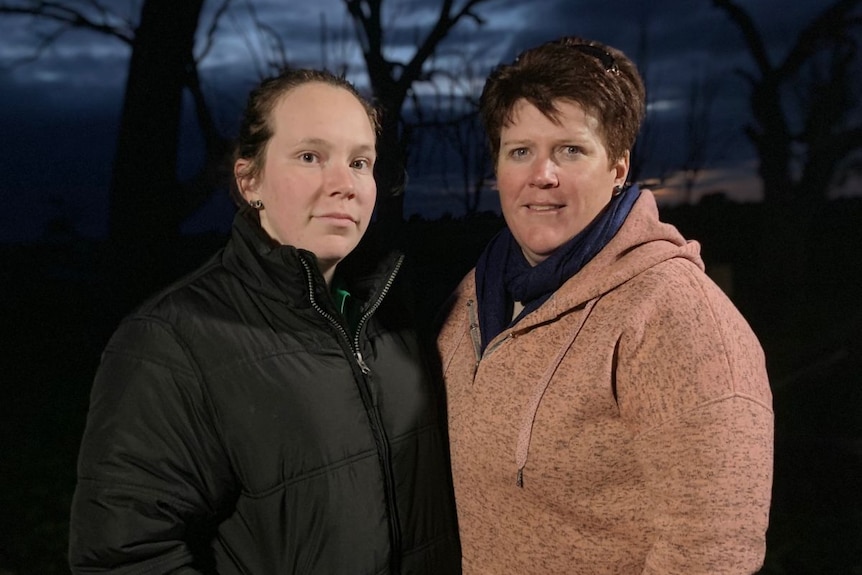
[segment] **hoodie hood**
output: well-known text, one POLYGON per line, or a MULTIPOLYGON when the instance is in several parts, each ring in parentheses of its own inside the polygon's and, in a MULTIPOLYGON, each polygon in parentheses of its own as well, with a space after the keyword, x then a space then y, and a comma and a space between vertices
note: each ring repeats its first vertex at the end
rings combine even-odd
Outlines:
POLYGON ((686 240, 674 226, 660 221, 656 202, 653 194, 648 190, 641 190, 640 194, 622 227, 604 248, 579 272, 572 277, 540 308, 525 318, 515 329, 527 327, 550 320, 559 315, 597 299, 653 266, 673 258, 682 258, 690 260, 703 270, 704 266, 700 253, 700 245, 697 241, 686 240))

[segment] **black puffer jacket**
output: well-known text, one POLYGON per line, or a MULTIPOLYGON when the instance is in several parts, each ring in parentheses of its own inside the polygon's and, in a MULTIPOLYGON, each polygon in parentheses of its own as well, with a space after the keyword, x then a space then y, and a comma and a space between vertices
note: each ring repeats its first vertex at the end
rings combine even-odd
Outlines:
POLYGON ((229 245, 195 273, 150 301, 123 322, 106 347, 94 384, 78 467, 78 482, 71 513, 70 562, 74 573, 367 574, 460 574, 460 555, 439 398, 405 309, 400 304, 399 257, 371 275, 348 282, 352 295, 363 299, 363 314, 355 339, 340 318, 311 254, 284 246, 272 247, 248 214, 238 214, 229 245))

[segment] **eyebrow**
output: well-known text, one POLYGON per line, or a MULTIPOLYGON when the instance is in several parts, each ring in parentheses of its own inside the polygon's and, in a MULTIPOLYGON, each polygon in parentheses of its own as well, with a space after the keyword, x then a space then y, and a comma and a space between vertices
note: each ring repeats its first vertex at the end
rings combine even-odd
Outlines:
POLYGON ((312 137, 308 138, 304 138, 299 141, 298 144, 324 145, 329 145, 328 141, 321 138, 312 137))
MULTIPOLYGON (((333 144, 328 140, 316 137, 302 138, 297 144, 299 146, 307 145, 325 147, 329 148, 333 144)), ((376 145, 360 144, 353 148, 353 153, 376 154, 376 145)))
MULTIPOLYGON (((585 138, 580 133, 562 138, 558 138, 553 141, 553 145, 571 145, 580 143, 585 138)), ((515 145, 523 146, 524 145, 533 145, 537 142, 528 138, 523 139, 513 139, 501 141, 501 147, 505 147, 515 145)))
POLYGON ((372 145, 362 144, 353 150, 357 153, 372 155, 376 155, 376 146, 372 145))
POLYGON ((530 139, 512 139, 508 140, 501 141, 501 147, 515 145, 523 145, 535 143, 530 139))

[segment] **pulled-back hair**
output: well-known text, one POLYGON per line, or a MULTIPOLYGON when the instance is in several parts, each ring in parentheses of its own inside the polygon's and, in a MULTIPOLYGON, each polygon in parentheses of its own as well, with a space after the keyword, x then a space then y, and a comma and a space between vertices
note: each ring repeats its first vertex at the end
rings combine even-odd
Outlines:
POLYGON ((607 150, 610 162, 621 159, 633 146, 645 114, 645 88, 635 65, 623 52, 595 41, 574 37, 564 37, 522 52, 513 63, 499 66, 490 75, 485 84, 480 100, 480 110, 495 166, 499 155, 501 130, 513 121, 512 114, 516 103, 523 98, 552 121, 559 122, 558 102, 565 101, 577 103, 598 120, 598 130, 607 150))
MULTIPOLYGON (((322 83, 346 90, 356 97, 365 110, 375 134, 379 136, 380 128, 379 113, 375 107, 359 93, 355 86, 342 76, 338 76, 326 70, 299 68, 287 68, 275 76, 266 78, 250 92, 243 114, 233 154, 232 165, 239 159, 246 159, 250 161, 244 176, 256 177, 264 167, 267 144, 274 135, 273 112, 280 99, 294 89, 309 83, 322 83)), ((234 182, 231 191, 232 198, 239 205, 246 203, 234 182)))

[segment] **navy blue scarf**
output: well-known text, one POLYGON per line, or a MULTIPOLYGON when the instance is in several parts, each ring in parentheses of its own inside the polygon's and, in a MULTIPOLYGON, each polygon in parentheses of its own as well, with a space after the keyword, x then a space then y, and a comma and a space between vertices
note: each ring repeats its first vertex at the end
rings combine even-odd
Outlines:
POLYGON ((611 198, 607 207, 582 231, 561 246, 548 258, 536 266, 530 265, 508 228, 504 228, 489 243, 476 263, 476 280, 482 352, 493 338, 522 317, 536 309, 570 278, 580 271, 611 239, 621 227, 640 193, 636 185, 611 198), (515 301, 521 302, 525 307, 516 319, 511 320, 515 301))

